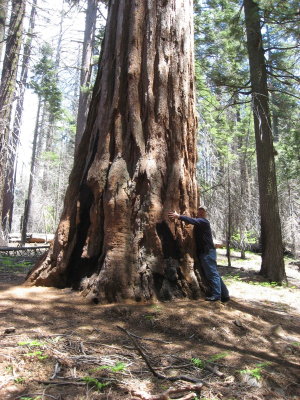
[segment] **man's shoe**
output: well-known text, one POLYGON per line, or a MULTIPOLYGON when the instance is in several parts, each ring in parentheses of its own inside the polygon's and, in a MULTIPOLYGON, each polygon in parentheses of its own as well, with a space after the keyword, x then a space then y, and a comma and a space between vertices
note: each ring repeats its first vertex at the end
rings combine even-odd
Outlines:
POLYGON ((213 301, 218 301, 221 299, 219 297, 213 296, 207 296, 209 297, 205 297, 205 298, 206 301, 210 301, 215 302, 213 301))
POLYGON ((225 302, 223 303, 230 301, 230 297, 229 296, 227 297, 223 297, 221 298, 221 302, 225 302))

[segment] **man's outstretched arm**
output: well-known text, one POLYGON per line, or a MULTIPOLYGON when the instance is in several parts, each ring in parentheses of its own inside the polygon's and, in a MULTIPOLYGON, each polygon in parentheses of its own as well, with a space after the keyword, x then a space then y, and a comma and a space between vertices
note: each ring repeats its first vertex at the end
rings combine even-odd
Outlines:
POLYGON ((171 220, 179 219, 184 222, 189 224, 193 224, 194 225, 198 223, 197 219, 186 216, 181 215, 179 214, 175 211, 171 212, 169 212, 168 215, 171 220))

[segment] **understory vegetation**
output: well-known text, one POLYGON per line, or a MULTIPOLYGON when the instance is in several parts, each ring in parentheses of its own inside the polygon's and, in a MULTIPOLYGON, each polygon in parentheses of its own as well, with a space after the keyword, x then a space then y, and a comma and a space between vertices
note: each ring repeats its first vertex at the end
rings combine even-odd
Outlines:
POLYGON ((1 256, 0 274, 2 285, 0 313, 6 315, 1 325, 2 343, 0 358, 0 369, 1 373, 0 394, 3 399, 40 400, 44 399, 85 400, 138 400, 188 399, 207 400, 262 400, 267 398, 282 400, 295 400, 299 397, 298 370, 300 351, 300 336, 298 327, 300 275, 298 268, 290 258, 286 260, 289 284, 278 287, 263 281, 257 274, 259 267, 259 256, 248 252, 246 260, 241 260, 234 251, 233 267, 226 266, 226 255, 224 249, 218 249, 219 269, 231 293, 231 301, 225 304, 210 303, 203 300, 153 304, 92 306, 88 304, 75 292, 48 288, 21 288, 13 285, 23 282, 25 274, 30 267, 30 259, 1 256))

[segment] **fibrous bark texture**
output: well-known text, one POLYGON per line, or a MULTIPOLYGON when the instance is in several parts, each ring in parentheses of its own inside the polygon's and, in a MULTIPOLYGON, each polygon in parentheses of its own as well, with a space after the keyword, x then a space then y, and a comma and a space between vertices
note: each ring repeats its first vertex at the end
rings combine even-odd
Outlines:
POLYGON ((86 129, 79 147, 66 196, 63 214, 57 231, 53 247, 39 264, 30 274, 27 280, 29 284, 63 287, 70 286, 80 290, 96 302, 146 301, 153 299, 167 299, 199 296, 199 285, 194 271, 193 244, 190 230, 183 226, 181 222, 174 224, 167 220, 167 212, 175 209, 182 213, 192 214, 195 210, 197 198, 195 171, 196 160, 194 94, 192 0, 131 1, 117 0, 111 2, 109 12, 100 65, 89 112, 86 129))

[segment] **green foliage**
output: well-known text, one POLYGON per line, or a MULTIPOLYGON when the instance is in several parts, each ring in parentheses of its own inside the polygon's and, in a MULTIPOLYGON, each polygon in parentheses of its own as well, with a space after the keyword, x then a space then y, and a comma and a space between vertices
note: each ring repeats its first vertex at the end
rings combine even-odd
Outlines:
POLYGON ((13 372, 13 366, 11 365, 9 365, 5 367, 6 372, 11 373, 13 372))
POLYGON ((110 370, 112 372, 118 372, 122 371, 126 369, 126 365, 125 364, 121 362, 117 362, 114 366, 110 366, 106 365, 101 366, 91 369, 90 372, 95 372, 103 370, 110 370))
POLYGON ((205 366, 205 361, 198 358, 192 358, 191 361, 195 367, 203 369, 205 366))
POLYGON ((249 281, 248 283, 250 284, 257 285, 265 287, 270 287, 274 288, 282 286, 283 285, 278 284, 278 282, 263 282, 249 281))
MULTIPOLYGON (((229 194, 232 204, 231 231, 241 232, 260 229, 259 224, 253 216, 253 211, 258 208, 258 193, 255 189, 256 170, 255 149, 252 108, 249 102, 251 93, 248 57, 246 45, 244 13, 240 0, 199 0, 194 2, 196 77, 196 85, 199 117, 198 156, 199 161, 197 167, 199 185, 201 189, 202 201, 210 205, 211 210, 215 205, 222 218, 212 216, 212 221, 218 236, 224 237, 227 233, 225 224, 228 211, 228 202, 229 194), (246 174, 241 175, 242 168, 246 174)), ((276 144, 276 165, 279 187, 279 194, 285 202, 286 196, 299 197, 299 182, 300 172, 299 87, 300 80, 298 64, 299 46, 299 3, 294 0, 281 1, 277 0, 259 0, 260 16, 264 29, 262 30, 270 93, 270 105, 274 137, 276 144)), ((298 216, 299 206, 295 202, 288 208, 294 210, 291 216, 286 206, 283 217, 285 240, 292 244, 294 234, 289 227, 298 216)))
POLYGON ((7 267, 9 266, 10 267, 14 265, 14 262, 12 258, 11 257, 1 256, 0 259, 1 264, 7 267))
POLYGON ((225 274, 222 278, 223 280, 228 281, 242 281, 242 278, 241 278, 239 273, 227 273, 229 274, 225 274))
POLYGON ((150 321, 154 319, 155 319, 155 315, 151 314, 153 315, 148 314, 150 315, 144 315, 144 317, 146 320, 150 320, 150 321))
POLYGON ((43 354, 43 352, 41 351, 36 351, 34 352, 29 352, 25 354, 25 356, 30 357, 36 358, 41 361, 42 361, 48 358, 48 356, 43 354))
POLYGON ((16 384, 21 384, 25 383, 25 378, 23 377, 17 377, 19 378, 15 378, 14 381, 16 384))
POLYGON ((22 400, 41 400, 42 398, 41 396, 31 397, 22 397, 24 396, 20 397, 17 399, 22 400))
POLYGON ((0 264, 4 265, 6 267, 27 267, 32 265, 32 262, 26 261, 21 261, 17 260, 13 257, 9 256, 0 256, 0 264))
POLYGON ((214 355, 212 355, 209 359, 205 360, 202 360, 198 358, 192 358, 191 361, 195 367, 202 369, 205 368, 205 365, 211 363, 213 363, 219 360, 226 358, 229 354, 229 352, 221 352, 223 353, 218 353, 214 355))
POLYGON ((5 270, 9 268, 10 269, 17 273, 18 272, 23 272, 21 273, 27 272, 29 268, 33 265, 33 261, 26 261, 20 258, 21 257, 9 256, 0 256, 0 270, 5 270))
POLYGON ((92 63, 93 65, 97 65, 99 62, 99 55, 94 55, 92 58, 92 63))
POLYGON ((296 347, 300 347, 300 342, 292 342, 291 345, 296 347))
POLYGON ((258 380, 262 379, 261 378, 261 374, 262 370, 261 368, 255 368, 253 369, 249 369, 241 370, 240 372, 241 374, 245 374, 250 375, 258 380))
POLYGON ((122 371, 126 369, 126 365, 125 364, 121 362, 118 362, 114 365, 116 366, 110 367, 108 368, 113 372, 117 372, 122 371))
POLYGON ((44 346, 45 344, 36 340, 32 340, 30 341, 26 341, 18 342, 18 345, 21 346, 38 347, 44 346))
POLYGON ((43 151, 41 158, 45 161, 50 161, 56 164, 59 160, 59 154, 56 153, 51 151, 45 151, 44 153, 43 151))
POLYGON ((41 49, 41 58, 34 68, 34 75, 30 83, 30 86, 35 92, 48 106, 50 114, 54 119, 58 118, 61 113, 61 108, 62 94, 57 84, 57 72, 53 58, 53 52, 49 44, 44 44, 41 49))
POLYGON ((70 113, 67 109, 63 109, 62 116, 62 121, 64 124, 60 127, 58 129, 62 130, 63 134, 61 138, 62 141, 66 141, 67 138, 68 140, 70 136, 75 136, 76 132, 76 118, 75 118, 73 113, 70 113), (68 132, 68 134, 65 133, 68 132))
POLYGON ((261 380, 262 376, 263 369, 268 366, 272 364, 271 362, 266 362, 262 363, 256 364, 256 367, 252 369, 249 369, 247 368, 243 370, 242 370, 237 371, 241 374, 249 375, 257 380, 261 380))
MULTIPOLYGON (((257 235, 254 231, 244 231, 243 234, 244 234, 244 238, 243 239, 245 244, 253 244, 257 243, 258 240, 257 235)), ((236 232, 232 234, 231 239, 237 241, 237 242, 241 242, 242 238, 241 239, 241 234, 238 232, 236 232)))
POLYGON ((28 267, 32 265, 32 262, 28 261, 22 261, 24 262, 19 262, 18 261, 17 266, 28 267))
POLYGON ((248 79, 247 51, 245 41, 240 39, 244 37, 240 10, 240 6, 238 1, 227 0, 223 1, 208 0, 204 3, 199 1, 195 1, 195 30, 196 58, 199 62, 202 70, 206 73, 208 80, 213 83, 213 89, 219 94, 221 86, 227 86, 228 90, 236 90, 244 87, 248 79))
POLYGON ((215 398, 201 397, 200 397, 197 396, 192 399, 194 400, 219 400, 215 398))
POLYGON ((288 283, 283 283, 281 284, 277 282, 263 281, 255 281, 249 280, 244 279, 241 277, 239 272, 235 273, 231 273, 225 274, 222 278, 227 282, 233 281, 238 282, 244 282, 251 285, 266 287, 277 289, 283 287, 288 287, 291 289, 293 289, 297 287, 291 285, 288 283))
POLYGON ((160 313, 162 310, 163 312, 163 307, 160 305, 154 304, 150 307, 154 309, 154 311, 160 313))
POLYGON ((278 154, 278 159, 277 163, 279 172, 279 177, 280 181, 283 181, 293 179, 299 180, 300 172, 300 164, 299 160, 300 148, 300 130, 296 129, 296 118, 299 122, 300 117, 299 112, 295 112, 294 116, 290 114, 290 117, 295 119, 294 123, 295 125, 293 128, 291 125, 291 119, 289 123, 286 124, 291 128, 285 131, 280 137, 276 147, 278 154))
MULTIPOLYGON (((280 285, 276 282, 257 281, 255 281, 247 280, 247 284, 257 285, 259 286, 268 287, 272 287, 274 288, 282 286, 283 285, 280 285)), ((226 281, 231 281, 242 282, 243 280, 239 273, 231 273, 224 275, 223 278, 226 281)))
POLYGON ((218 353, 212 356, 208 359, 208 362, 214 362, 219 360, 222 359, 226 358, 229 354, 229 352, 221 352, 223 353, 218 353))
POLYGON ((80 89, 81 93, 87 94, 92 92, 93 88, 93 86, 91 85, 87 86, 81 86, 80 89))
POLYGON ((88 376, 84 377, 80 379, 85 382, 92 387, 99 391, 101 391, 107 386, 111 383, 107 382, 109 383, 103 383, 98 380, 98 379, 88 376))

